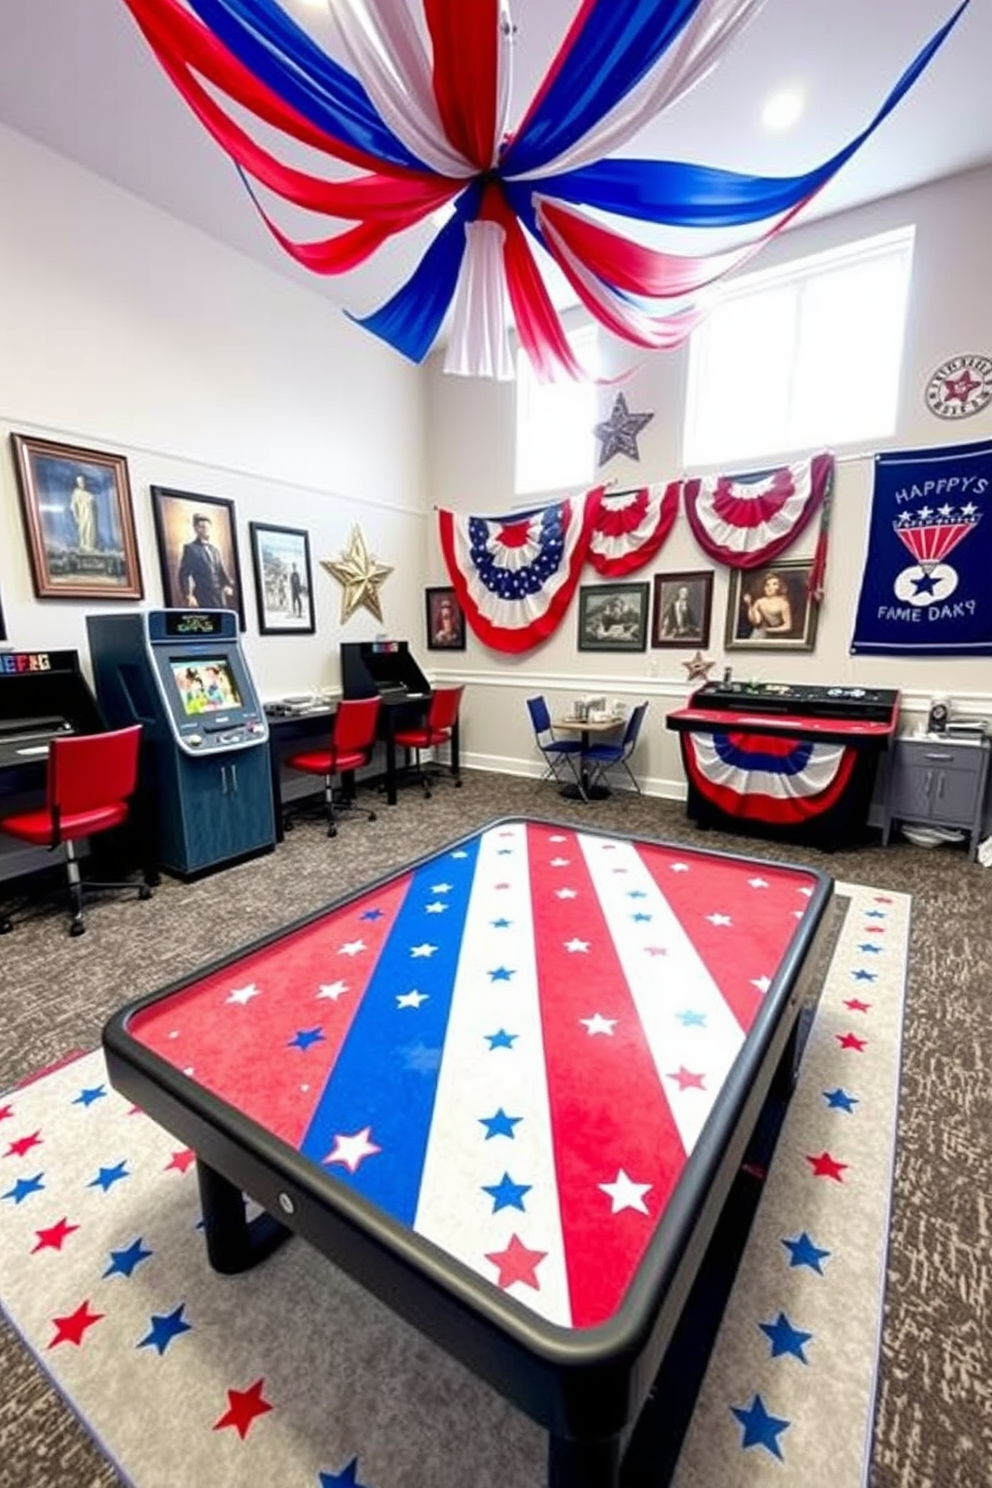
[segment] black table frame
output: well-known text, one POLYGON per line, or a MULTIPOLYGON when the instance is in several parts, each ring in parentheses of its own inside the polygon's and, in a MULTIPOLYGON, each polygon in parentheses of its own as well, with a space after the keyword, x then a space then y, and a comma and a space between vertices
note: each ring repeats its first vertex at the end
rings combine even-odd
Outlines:
MULTIPOLYGON (((793 1077, 799 1012, 810 999, 834 881, 827 874, 805 867, 818 880, 805 917, 778 970, 617 1315, 604 1324, 578 1331, 551 1324, 392 1218, 138 1042, 127 1029, 133 1015, 233 961, 263 947, 438 856, 436 850, 390 874, 118 1011, 104 1027, 103 1044, 111 1083, 195 1151, 209 1259, 218 1271, 239 1272, 261 1261, 290 1233, 300 1234, 336 1264, 548 1431, 548 1488, 619 1488, 624 1440, 649 1393, 767 1098, 793 1077), (257 1201, 264 1213, 247 1220, 244 1195, 257 1201)), ((740 854, 678 849, 713 859, 741 858, 740 854)), ((551 829, 575 830, 567 823, 527 818, 551 829)), ((511 819, 500 819, 459 840, 511 819)))

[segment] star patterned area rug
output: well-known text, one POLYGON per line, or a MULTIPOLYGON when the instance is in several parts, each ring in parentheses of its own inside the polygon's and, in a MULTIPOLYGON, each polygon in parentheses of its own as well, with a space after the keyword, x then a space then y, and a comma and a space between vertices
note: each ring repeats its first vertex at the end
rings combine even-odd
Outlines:
MULTIPOLYGON (((297 1238, 246 1275, 222 1276, 210 1271, 201 1232, 194 1155, 111 1088, 100 1050, 75 1059, 0 1097, 0 1305, 22 1339, 127 1483, 139 1488, 196 1488, 211 1482, 243 1488, 542 1488, 546 1481, 545 1433, 297 1238)), ((740 1262, 674 1469, 675 1488, 748 1488, 787 1482, 791 1488, 861 1488, 867 1476, 881 1320, 896 1121, 910 900, 905 896, 839 883, 846 909, 808 1036, 796 1086, 767 1171, 740 1262)), ((671 1378, 663 1370, 628 1449, 623 1482, 631 1488, 659 1488, 669 1480, 672 1452, 658 1434, 671 1427, 671 1378)))

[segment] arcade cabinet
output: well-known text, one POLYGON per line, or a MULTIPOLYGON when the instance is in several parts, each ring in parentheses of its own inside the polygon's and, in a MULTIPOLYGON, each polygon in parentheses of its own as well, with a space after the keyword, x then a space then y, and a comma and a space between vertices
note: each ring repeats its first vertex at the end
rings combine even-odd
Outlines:
POLYGON ((160 610, 87 616, 87 627, 98 700, 113 727, 140 721, 144 728, 139 811, 156 838, 156 865, 180 877, 191 877, 274 847, 275 831, 266 718, 239 643, 237 613, 227 610, 160 610))

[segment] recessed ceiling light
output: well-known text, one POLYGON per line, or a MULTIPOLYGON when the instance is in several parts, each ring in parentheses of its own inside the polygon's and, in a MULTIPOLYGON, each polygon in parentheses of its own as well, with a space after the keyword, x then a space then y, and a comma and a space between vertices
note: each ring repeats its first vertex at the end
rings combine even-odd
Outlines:
POLYGON ((802 115, 805 101, 803 92, 797 88, 782 89, 768 98, 762 109, 762 120, 764 127, 770 131, 780 131, 792 127, 802 115))

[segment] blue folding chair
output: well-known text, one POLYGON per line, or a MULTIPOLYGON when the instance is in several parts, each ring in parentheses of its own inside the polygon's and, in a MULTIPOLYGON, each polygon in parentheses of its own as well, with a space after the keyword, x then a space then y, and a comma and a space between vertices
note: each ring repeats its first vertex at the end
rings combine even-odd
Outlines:
POLYGON ((562 770, 568 770, 581 793, 582 788, 578 762, 582 747, 579 740, 561 740, 556 737, 544 696, 537 696, 527 699, 527 705, 537 745, 548 767, 540 780, 562 780, 562 770))
POLYGON ((635 748, 648 705, 646 701, 632 709, 621 741, 617 743, 606 743, 590 746, 582 753, 582 768, 587 773, 588 783, 587 788, 598 785, 608 788, 608 775, 611 770, 623 768, 637 792, 642 793, 641 788, 628 763, 635 748))

